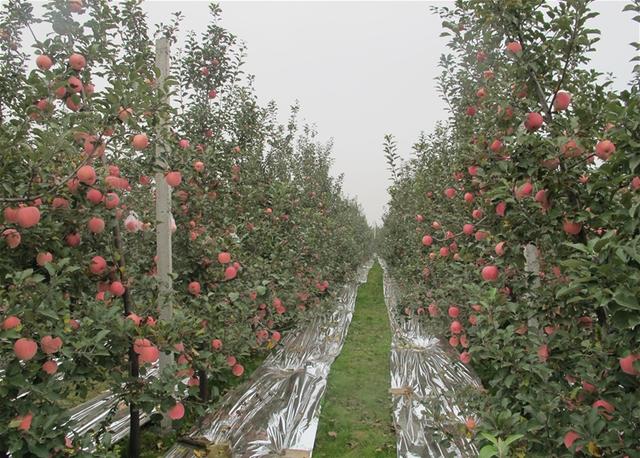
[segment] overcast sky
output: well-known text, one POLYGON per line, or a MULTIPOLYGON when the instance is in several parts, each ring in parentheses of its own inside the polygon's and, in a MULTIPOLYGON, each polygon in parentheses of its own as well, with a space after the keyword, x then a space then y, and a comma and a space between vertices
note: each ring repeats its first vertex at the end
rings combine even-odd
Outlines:
MULTIPOLYGON (((317 126, 321 139, 334 139, 334 174, 344 173, 344 190, 348 195, 357 197, 365 211, 370 223, 380 222, 387 200, 386 188, 390 181, 381 147, 384 133, 392 133, 397 137, 400 155, 408 158, 411 146, 422 130, 429 132, 437 121, 447 117, 435 87, 435 78, 439 72, 437 65, 441 53, 446 52, 445 39, 440 38, 441 20, 430 12, 429 6, 451 2, 266 2, 222 1, 223 25, 246 42, 248 49, 246 71, 256 76, 255 85, 261 103, 276 100, 282 121, 286 120, 289 106, 297 99, 302 104, 301 118, 317 126)), ((603 35, 591 62, 596 70, 614 73, 616 88, 625 88, 631 78, 633 49, 627 43, 640 40, 638 24, 632 21, 630 13, 622 13, 625 1, 597 0, 593 7, 602 14, 591 22, 591 26, 601 30, 603 35)), ((168 22, 170 12, 181 11, 184 15, 183 30, 203 31, 209 18, 207 1, 147 1, 144 5, 151 23, 168 22)))

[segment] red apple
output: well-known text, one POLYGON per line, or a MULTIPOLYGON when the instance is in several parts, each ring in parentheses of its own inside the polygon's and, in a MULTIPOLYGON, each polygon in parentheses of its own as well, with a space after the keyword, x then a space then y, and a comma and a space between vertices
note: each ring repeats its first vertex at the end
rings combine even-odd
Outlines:
POLYGON ((34 206, 29 206, 27 207, 19 207, 17 214, 17 223, 23 228, 29 228, 37 225, 40 220, 41 215, 39 209, 34 206))
POLYGON ((50 69, 53 64, 52 60, 49 56, 45 55, 39 55, 36 59, 36 64, 39 69, 45 71, 50 69))
POLYGON ((36 257, 36 263, 41 267, 53 261, 53 255, 49 252, 40 252, 36 257))
POLYGON ((176 187, 180 185, 182 181, 182 177, 180 172, 178 171, 171 171, 166 174, 165 179, 168 185, 172 187, 176 187))
POLYGON ((530 112, 527 117, 524 123, 526 129, 531 132, 538 130, 543 124, 544 120, 541 114, 536 112, 530 112))
POLYGON ((195 281, 189 283, 188 288, 189 293, 195 296, 199 295, 201 291, 201 287, 199 282, 195 281))
POLYGON ((571 102, 571 96, 568 92, 562 91, 558 91, 556 94, 553 105, 557 111, 566 110, 569 106, 571 102))
POLYGON ((37 344, 34 340, 26 338, 19 338, 14 344, 14 352, 17 358, 24 361, 33 359, 37 352, 37 344))
POLYGON ((105 228, 105 223, 103 219, 98 217, 93 217, 88 221, 87 226, 89 230, 89 231, 95 234, 98 234, 103 232, 105 228))
POLYGON ((69 58, 69 64, 71 68, 77 71, 79 71, 83 69, 86 65, 86 60, 84 56, 80 54, 76 53, 73 53, 69 58))
POLYGON ((490 281, 492 282, 497 280, 499 275, 499 271, 497 267, 492 265, 488 265, 483 268, 481 272, 482 278, 486 281, 490 281))
POLYGON ((148 139, 147 135, 142 133, 143 134, 136 134, 132 139, 132 145, 135 150, 142 150, 148 147, 149 143, 149 139, 148 139))
POLYGON ((14 316, 9 316, 3 320, 1 327, 4 330, 8 330, 13 329, 21 325, 21 321, 18 317, 14 316))
POLYGON ((601 160, 606 161, 615 153, 616 149, 615 145, 609 140, 602 140, 597 143, 596 148, 596 154, 601 160))

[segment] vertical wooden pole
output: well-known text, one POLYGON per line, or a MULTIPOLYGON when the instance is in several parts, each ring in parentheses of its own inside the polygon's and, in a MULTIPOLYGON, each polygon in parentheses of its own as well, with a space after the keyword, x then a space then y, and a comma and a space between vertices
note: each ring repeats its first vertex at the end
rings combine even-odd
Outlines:
MULTIPOLYGON (((157 262, 158 300, 157 299, 159 319, 165 321, 171 320, 173 316, 173 310, 171 298, 173 289, 172 278, 172 236, 170 224, 171 214, 171 189, 165 180, 163 171, 158 171, 155 176, 156 194, 157 262)), ((161 71, 157 83, 159 90, 162 90, 169 73, 170 66, 169 57, 169 40, 163 36, 156 41, 156 67, 161 71)), ((166 134, 168 126, 167 114, 163 114, 157 129, 155 152, 158 170, 164 170, 165 162, 163 157, 165 152, 163 138, 166 134)), ((173 364, 172 357, 161 352, 159 363, 160 375, 166 367, 173 364)), ((165 417, 162 423, 163 427, 168 429, 171 424, 171 420, 165 417)), ((169 95, 165 94, 163 102, 169 105, 169 95)))

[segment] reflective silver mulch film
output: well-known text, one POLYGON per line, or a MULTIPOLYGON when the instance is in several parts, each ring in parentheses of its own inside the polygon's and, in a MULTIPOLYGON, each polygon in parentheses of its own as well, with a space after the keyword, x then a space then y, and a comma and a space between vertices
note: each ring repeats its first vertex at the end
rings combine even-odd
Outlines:
POLYGON ((296 332, 290 333, 246 382, 227 394, 222 400, 216 411, 204 418, 200 425, 166 454, 167 458, 183 458, 201 456, 261 457, 266 456, 310 457, 313 449, 320 411, 320 403, 325 391, 330 366, 341 351, 354 310, 358 284, 366 282, 368 272, 373 264, 373 260, 358 269, 356 281, 342 288, 336 309, 329 315, 317 318, 296 332), (227 443, 231 450, 231 455, 207 455, 213 448, 227 443))
POLYGON ((406 319, 398 316, 398 301, 399 293, 395 283, 389 274, 384 260, 378 259, 384 271, 384 294, 393 333, 390 364, 391 376, 391 391, 393 399, 393 415, 397 441, 397 456, 405 458, 446 457, 478 457, 478 451, 465 432, 465 420, 470 413, 464 411, 459 400, 461 394, 470 390, 478 391, 482 388, 480 382, 467 366, 460 362, 457 354, 445 340, 428 334, 417 319, 406 319))

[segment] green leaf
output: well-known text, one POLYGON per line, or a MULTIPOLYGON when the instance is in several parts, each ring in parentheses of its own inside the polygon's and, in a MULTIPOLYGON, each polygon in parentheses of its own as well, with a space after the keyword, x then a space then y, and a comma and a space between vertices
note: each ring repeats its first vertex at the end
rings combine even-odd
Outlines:
POLYGON ((483 447, 482 448, 479 453, 479 458, 489 458, 493 457, 497 455, 497 450, 495 446, 491 445, 487 445, 483 447))
POLYGON ((506 438, 504 442, 506 446, 518 440, 525 436, 522 434, 516 434, 514 435, 508 436, 507 439, 506 438))
POLYGON ((635 310, 640 310, 640 305, 636 296, 624 286, 620 286, 616 291, 613 297, 614 301, 623 307, 635 310))

